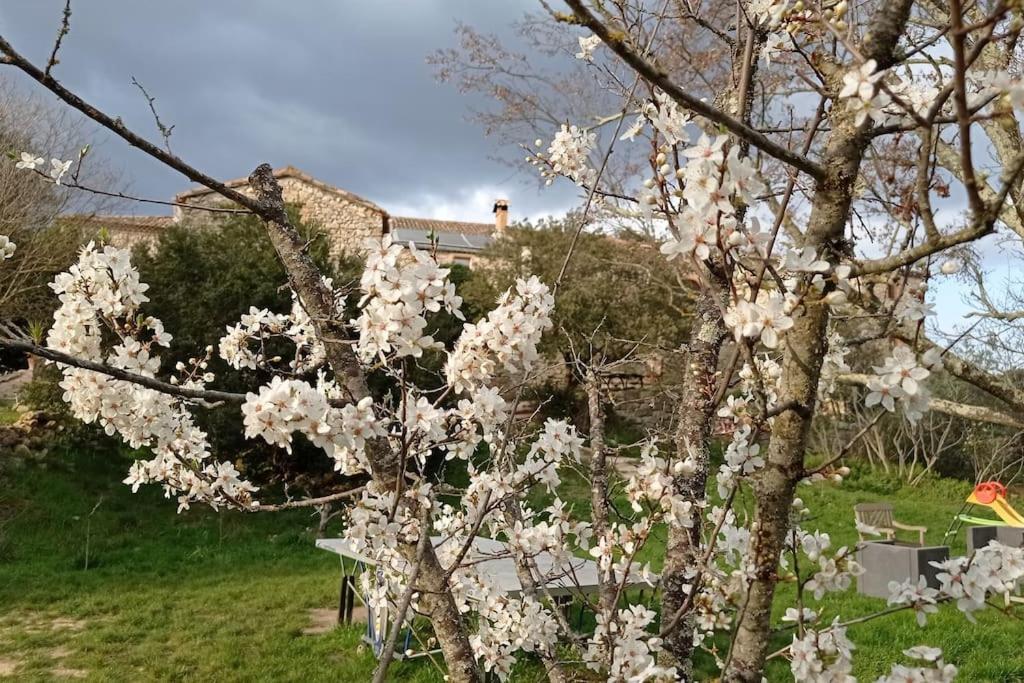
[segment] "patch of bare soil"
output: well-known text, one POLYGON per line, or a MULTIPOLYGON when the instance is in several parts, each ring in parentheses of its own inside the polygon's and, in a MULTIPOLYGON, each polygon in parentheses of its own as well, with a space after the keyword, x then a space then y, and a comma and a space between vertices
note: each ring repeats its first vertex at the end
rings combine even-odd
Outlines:
POLYGON ((336 609, 325 608, 314 608, 307 611, 309 621, 309 625, 301 630, 302 635, 320 635, 329 632, 337 626, 338 622, 336 609))
POLYGON ((50 672, 53 676, 63 678, 85 678, 88 674, 86 670, 67 668, 62 666, 58 666, 50 670, 50 672))
POLYGON ((16 660, 0 658, 0 677, 9 677, 14 675, 20 664, 20 662, 16 660))
MULTIPOLYGON (((302 635, 321 635, 330 631, 338 626, 338 616, 336 608, 315 608, 307 611, 309 621, 309 625, 301 630, 302 635)), ((365 623, 367 619, 367 610, 365 606, 358 605, 353 607, 352 618, 352 623, 365 623)))
POLYGON ((84 620, 80 620, 64 617, 55 617, 50 620, 49 623, 51 630, 66 630, 79 631, 85 628, 86 623, 84 620))

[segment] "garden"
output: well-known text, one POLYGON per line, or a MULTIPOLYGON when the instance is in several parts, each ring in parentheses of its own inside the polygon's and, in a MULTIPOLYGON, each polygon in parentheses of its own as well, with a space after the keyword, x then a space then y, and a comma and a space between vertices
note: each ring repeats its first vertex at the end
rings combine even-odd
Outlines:
MULTIPOLYGON (((359 7, 321 9, 349 33, 302 51, 313 14, 244 17, 275 39, 246 40, 244 66, 216 57, 236 82, 204 69, 195 88, 160 79, 161 94, 130 76, 144 119, 122 114, 90 63, 144 58, 97 29, 95 8, 55 1, 55 35, 40 43, 29 9, 0 10, 0 428, 0 677, 18 680, 517 681, 931 682, 1024 680, 1024 355, 1024 297, 1017 272, 1024 255, 1024 84, 1018 46, 1024 13, 1015 2, 571 0, 541 4, 517 22, 496 21, 508 8, 464 6, 502 29, 492 35, 454 17, 455 42, 426 56, 435 79, 455 86, 500 154, 483 164, 449 108, 435 110, 413 67, 392 55, 347 76, 358 93, 401 81, 403 101, 367 108, 315 98, 299 79, 314 62, 323 83, 350 66, 373 21, 418 22, 416 32, 388 43, 398 52, 438 17, 359 7), (208 113, 190 130, 170 118, 195 116, 196 93, 270 91, 278 93, 225 121, 208 113), (259 162, 282 144, 318 171, 259 162), (129 152, 138 187, 116 168, 129 152), (485 176, 443 165, 456 155, 485 176), (228 165, 242 165, 248 175, 225 180, 228 165)), ((225 56, 235 16, 195 26, 195 47, 225 56)), ((166 61, 194 57, 175 43, 166 61)))

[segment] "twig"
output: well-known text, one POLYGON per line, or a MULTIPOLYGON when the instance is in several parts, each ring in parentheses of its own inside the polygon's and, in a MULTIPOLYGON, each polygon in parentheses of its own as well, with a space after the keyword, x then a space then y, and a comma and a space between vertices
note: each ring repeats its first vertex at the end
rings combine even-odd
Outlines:
MULTIPOLYGON (((560 286, 565 276, 579 239, 582 232, 587 223, 595 195, 610 158, 628 112, 631 107, 634 96, 641 82, 640 74, 638 72, 626 98, 625 104, 619 117, 597 173, 588 194, 584 209, 572 238, 558 275, 552 287, 552 295, 556 298, 560 286)), ((661 25, 664 14, 667 9, 669 0, 666 0, 660 16, 653 29, 645 50, 650 50, 661 25)))
POLYGON ((407 585, 399 604, 394 623, 374 674, 373 683, 383 683, 388 669, 394 656, 394 652, 399 632, 409 609, 415 589, 415 582, 418 576, 426 550, 430 543, 429 526, 429 508, 424 506, 421 515, 420 535, 416 548, 416 558, 407 579, 407 585))
POLYGON ((266 505, 260 505, 254 508, 255 511, 264 512, 274 512, 282 510, 309 507, 313 507, 348 498, 354 497, 364 492, 365 486, 359 486, 355 488, 315 498, 296 500, 290 500, 282 503, 266 505))
POLYGON ((158 130, 164 140, 165 147, 169 153, 172 153, 170 142, 170 138, 175 125, 166 126, 160 118, 155 106, 155 97, 150 96, 142 84, 132 75, 131 83, 137 87, 141 92, 146 100, 150 110, 153 116, 158 130))
POLYGON ((50 79, 52 68, 59 63, 58 54, 64 38, 70 31, 71 5, 71 0, 66 0, 60 27, 57 34, 55 42, 45 68, 44 74, 45 78, 50 79))

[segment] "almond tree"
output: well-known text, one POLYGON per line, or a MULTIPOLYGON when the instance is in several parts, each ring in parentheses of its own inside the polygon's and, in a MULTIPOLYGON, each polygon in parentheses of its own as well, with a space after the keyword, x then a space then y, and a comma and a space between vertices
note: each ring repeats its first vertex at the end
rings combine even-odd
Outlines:
MULTIPOLYGON (((540 358, 536 348, 558 299, 539 279, 524 276, 448 349, 424 334, 430 315, 462 306, 446 274, 428 254, 384 240, 371 242, 358 294, 338 289, 318 272, 289 218, 268 164, 254 169, 245 192, 225 186, 68 91, 53 75, 63 30, 46 66, 35 66, 0 36, 1 60, 145 153, 263 220, 296 299, 291 311, 251 311, 220 340, 171 373, 160 370, 159 350, 173 341, 159 320, 145 314, 146 290, 125 251, 90 244, 52 286, 62 302, 43 346, 10 334, 0 344, 56 362, 71 412, 153 455, 132 465, 127 485, 159 484, 183 508, 198 503, 258 512, 357 498, 348 511, 346 538, 379 561, 379 577, 363 577, 370 605, 391 604, 400 624, 415 612, 430 618, 452 681, 477 680, 485 669, 507 678, 519 652, 535 653, 552 681, 568 680, 579 661, 612 681, 692 678, 690 656, 720 633, 730 634, 727 652, 709 647, 726 681, 760 681, 769 656, 786 657, 797 680, 850 680, 853 647, 848 627, 902 609, 914 609, 922 623, 945 601, 969 614, 984 607, 987 594, 1011 589, 1024 579, 1024 550, 997 546, 943 564, 939 590, 910 582, 895 586, 888 610, 850 622, 822 620, 814 604, 828 592, 845 590, 858 570, 851 547, 833 548, 828 532, 803 526, 807 511, 795 494, 797 484, 843 479, 842 452, 814 467, 805 459, 809 427, 821 398, 844 376, 864 374, 866 404, 916 420, 939 402, 928 394, 928 378, 942 367, 1017 408, 1020 394, 1000 378, 927 341, 922 332, 934 260, 945 250, 975 243, 1013 220, 1024 155, 1002 160, 998 184, 976 164, 972 136, 992 118, 1010 116, 1024 86, 1005 72, 982 70, 981 57, 993 45, 1011 52, 1019 27, 1017 10, 1003 4, 935 7, 906 0, 826 5, 766 1, 723 7, 567 0, 568 11, 552 14, 559 27, 585 27, 576 56, 608 77, 622 109, 603 153, 595 130, 566 121, 529 155, 546 180, 564 178, 579 185, 587 198, 578 229, 582 231, 595 204, 646 220, 664 239, 665 268, 680 268, 699 283, 698 326, 688 350, 686 388, 673 445, 651 439, 624 488, 629 514, 608 505, 611 481, 603 467, 599 386, 590 381, 593 460, 589 477, 594 518, 583 518, 558 494, 561 475, 577 460, 583 440, 568 423, 552 419, 534 431, 514 421, 516 397, 540 358), (369 473, 366 488, 314 499, 270 501, 210 449, 192 414, 212 400, 241 406, 247 435, 288 449, 298 431, 347 474, 369 473), (659 29, 668 21, 689 22, 730 46, 729 87, 709 101, 673 79, 659 64, 659 29), (576 555, 593 557, 600 575, 599 600, 577 595, 595 613, 596 629, 583 637, 573 632, 548 591, 552 578, 571 579, 576 555), (520 598, 506 596, 479 566, 471 544, 479 535, 504 540, 523 587, 520 598), (259 366, 278 372, 274 380, 243 395, 216 390, 204 363, 215 352, 236 368, 259 366), (768 654, 775 586, 784 577, 798 585, 796 603, 785 612, 795 629, 791 645, 768 654), (856 319, 882 320, 868 337, 887 342, 885 358, 868 373, 852 373, 845 359, 849 345, 862 343, 856 319), (639 178, 604 181, 614 143, 647 145, 649 170, 639 178), (463 490, 427 477, 422 464, 436 455, 466 461, 471 480, 463 490), (655 577, 637 557, 662 527, 669 531, 665 576, 655 577), (709 472, 710 424, 715 415, 732 423, 721 470, 709 472), (407 368, 425 354, 441 354, 444 370, 433 385, 413 385, 407 368), (637 578, 662 587, 661 614, 633 601, 626 587, 637 578), (965 216, 938 211, 953 176, 966 203, 965 216), (763 89, 760 63, 771 59, 786 78, 776 96, 763 89), (749 526, 735 506, 741 488, 755 491, 756 507, 749 526), (286 361, 261 352, 269 338, 285 338, 295 349, 286 361), (394 390, 383 395, 370 392, 369 373, 384 373, 394 390), (813 113, 780 127, 773 120, 800 107, 813 113), (948 146, 957 172, 941 176, 939 158, 948 146), (348 296, 359 296, 357 318, 343 319, 348 296), (531 486, 547 492, 543 509, 526 498, 531 486), (909 168, 905 139, 920 140, 909 168), (541 553, 555 560, 550 573, 539 568, 541 553)), ((931 647, 905 651, 924 666, 894 664, 890 679, 950 680, 957 670, 931 647)), ((38 182, 58 182, 74 163, 57 160, 38 182)), ((43 155, 20 149, 21 170, 32 174, 43 155)), ((375 676, 383 679, 396 644, 391 639, 375 676)), ((571 246, 561 274, 571 278, 571 246)))

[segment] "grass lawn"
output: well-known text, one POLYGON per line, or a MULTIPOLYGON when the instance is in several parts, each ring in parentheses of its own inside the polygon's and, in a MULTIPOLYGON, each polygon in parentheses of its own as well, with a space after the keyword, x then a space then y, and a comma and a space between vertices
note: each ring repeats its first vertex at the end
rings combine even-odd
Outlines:
MULTIPOLYGON (((56 677, 82 677, 88 680, 227 680, 368 681, 375 660, 359 643, 362 627, 344 627, 319 635, 303 635, 312 608, 331 608, 336 600, 338 559, 312 547, 311 518, 302 513, 264 516, 194 510, 181 515, 151 487, 133 495, 119 481, 127 464, 122 456, 79 453, 44 465, 32 464, 0 471, 0 675, 7 671, 19 680, 52 680, 56 677)), ((857 646, 856 673, 861 680, 874 680, 908 647, 921 643, 942 647, 965 681, 1024 680, 1024 621, 988 609, 973 626, 952 608, 944 608, 922 631, 908 612, 853 627, 849 633, 857 646)), ((838 545, 855 542, 851 506, 860 501, 891 500, 903 521, 928 525, 930 539, 937 543, 970 487, 960 482, 933 480, 917 489, 904 489, 879 477, 854 478, 842 486, 803 487, 800 493, 838 545)), ((825 600, 824 616, 856 617, 882 608, 885 601, 858 597, 851 591, 825 600)), ((398 664, 393 670, 393 680, 413 681, 441 680, 428 663, 398 664)), ((768 672, 771 681, 789 679, 788 664, 778 660, 768 672)), ((567 480, 565 497, 578 497, 581 481, 567 480)), ((518 680, 535 680, 537 670, 531 666, 518 680)), ((650 559, 659 567, 658 548, 651 548, 650 559)), ((962 533, 954 552, 962 550, 962 533)))
MULTIPOLYGON (((303 635, 311 608, 331 608, 336 604, 339 569, 337 557, 314 549, 307 515, 247 515, 196 510, 176 516, 175 506, 151 486, 134 495, 120 481, 127 463, 122 457, 85 453, 52 462, 48 470, 34 464, 0 475, 0 675, 13 667, 16 680, 52 680, 61 676, 100 680, 234 681, 239 680, 312 681, 369 681, 376 659, 359 645, 362 626, 341 627, 323 635, 303 635)), ((428 666, 397 665, 399 680, 440 680, 428 666)))
POLYGON ((0 426, 5 425, 13 424, 20 418, 21 414, 13 406, 12 402, 8 401, 0 400, 0 426))

